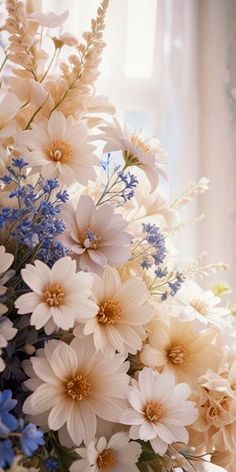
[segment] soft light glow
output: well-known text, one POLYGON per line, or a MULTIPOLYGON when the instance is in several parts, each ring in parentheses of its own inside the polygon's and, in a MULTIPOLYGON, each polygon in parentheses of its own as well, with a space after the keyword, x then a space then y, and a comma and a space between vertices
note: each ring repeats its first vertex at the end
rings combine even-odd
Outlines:
POLYGON ((157 10, 157 0, 128 0, 127 5, 127 40, 125 64, 125 76, 131 78, 138 78, 149 77, 152 75, 153 63, 153 57, 155 41, 156 12, 157 10))

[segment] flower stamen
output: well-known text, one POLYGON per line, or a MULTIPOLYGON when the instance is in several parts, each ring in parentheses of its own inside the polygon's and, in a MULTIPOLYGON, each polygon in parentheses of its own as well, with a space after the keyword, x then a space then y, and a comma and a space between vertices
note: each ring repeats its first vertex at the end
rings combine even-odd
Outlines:
POLYGON ((74 400, 79 400, 79 401, 85 398, 90 394, 91 390, 91 385, 87 380, 86 378, 81 375, 77 375, 71 379, 66 383, 66 394, 74 400))
POLYGON ((179 346, 174 346, 170 348, 168 352, 168 356, 170 360, 172 363, 181 365, 186 364, 187 361, 189 356, 189 351, 187 347, 183 345, 177 345, 179 346))
POLYGON ((97 461, 97 465, 99 469, 99 470, 103 471, 110 470, 110 469, 118 464, 116 457, 114 455, 113 451, 110 449, 104 449, 98 456, 97 461))
POLYGON ((97 249, 98 244, 101 240, 101 238, 100 234, 93 231, 92 229, 88 228, 82 235, 80 239, 80 242, 83 247, 87 249, 97 249))
POLYGON ((44 291, 43 294, 43 301, 46 303, 51 307, 55 306, 59 306, 64 303, 65 292, 63 288, 63 287, 58 284, 54 284, 52 285, 48 285, 44 291))
POLYGON ((99 323, 103 324, 114 325, 119 321, 121 317, 122 311, 121 307, 118 301, 114 300, 106 300, 100 307, 99 311, 97 314, 97 318, 99 323))
POLYGON ((48 151, 48 155, 51 160, 55 162, 59 162, 59 161, 64 163, 70 161, 72 158, 72 148, 70 144, 66 142, 59 140, 53 140, 48 151))
POLYGON ((159 403, 154 401, 149 401, 151 402, 148 402, 144 410, 144 415, 147 421, 148 421, 151 423, 157 424, 165 415, 166 414, 165 409, 162 404, 159 403))

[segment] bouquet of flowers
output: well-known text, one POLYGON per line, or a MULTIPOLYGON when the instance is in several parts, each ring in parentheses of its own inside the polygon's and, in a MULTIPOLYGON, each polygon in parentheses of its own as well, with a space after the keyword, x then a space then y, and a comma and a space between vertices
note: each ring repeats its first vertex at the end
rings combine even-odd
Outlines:
POLYGON ((159 144, 148 141, 139 133, 122 127, 114 117, 115 109, 104 96, 96 96, 94 86, 104 45, 103 34, 108 0, 103 0, 89 31, 84 33, 81 40, 66 32, 55 35, 55 29, 65 21, 67 14, 43 13, 33 1, 4 0, 1 18, 1 48, 4 55, 1 67, 0 116, 0 303, 0 470, 15 472, 36 471, 89 472, 139 472, 201 471, 205 460, 221 465, 229 472, 233 472, 236 459, 236 363, 234 318, 230 308, 219 307, 220 297, 229 290, 224 283, 204 292, 196 281, 196 277, 224 267, 221 263, 204 267, 199 261, 178 269, 173 237, 183 225, 178 217, 182 207, 208 188, 207 178, 191 184, 181 196, 170 202, 159 191, 159 177, 164 177, 165 154, 159 144), (55 50, 51 57, 46 51, 49 41, 55 50), (68 52, 66 60, 61 59, 61 49, 68 52))

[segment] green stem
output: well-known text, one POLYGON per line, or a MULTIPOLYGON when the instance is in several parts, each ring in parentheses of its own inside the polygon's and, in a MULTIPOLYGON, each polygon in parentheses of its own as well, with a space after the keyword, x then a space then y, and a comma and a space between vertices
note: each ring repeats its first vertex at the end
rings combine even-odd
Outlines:
POLYGON ((50 94, 48 94, 45 101, 43 103, 40 107, 38 107, 30 119, 25 128, 25 130, 29 129, 30 126, 33 120, 37 114, 43 107, 48 99, 49 95, 50 94))
POLYGON ((8 58, 8 57, 6 54, 3 62, 0 68, 0 73, 4 67, 6 62, 8 58))
POLYGON ((43 76, 40 81, 41 84, 47 75, 51 67, 56 55, 57 49, 55 48, 53 55, 47 69, 46 70, 43 76))

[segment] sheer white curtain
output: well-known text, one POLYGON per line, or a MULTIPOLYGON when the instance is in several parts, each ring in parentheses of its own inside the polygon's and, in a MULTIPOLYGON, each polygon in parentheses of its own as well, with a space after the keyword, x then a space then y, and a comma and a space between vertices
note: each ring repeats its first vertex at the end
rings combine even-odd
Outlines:
MULTIPOLYGON (((164 188, 170 195, 183 190, 189 181, 197 181, 202 175, 210 178, 210 190, 187 210, 184 218, 191 219, 204 211, 206 218, 198 225, 190 228, 179 236, 179 244, 181 256, 187 259, 196 256, 203 251, 209 252, 205 262, 223 261, 230 264, 230 269, 223 277, 234 286, 236 277, 236 254, 234 247, 236 228, 236 188, 235 184, 236 170, 235 141, 235 102, 231 93, 236 84, 236 70, 233 46, 235 42, 236 4, 233 0, 110 0, 105 38, 108 45, 105 51, 102 73, 97 85, 98 92, 106 94, 117 108, 120 116, 131 126, 157 136, 169 153, 168 166, 169 186, 164 188)), ((70 16, 65 29, 78 33, 89 26, 89 20, 95 12, 100 0, 45 0, 45 8, 60 11, 70 9, 70 16)), ((222 281, 222 274, 217 277, 222 281)))

